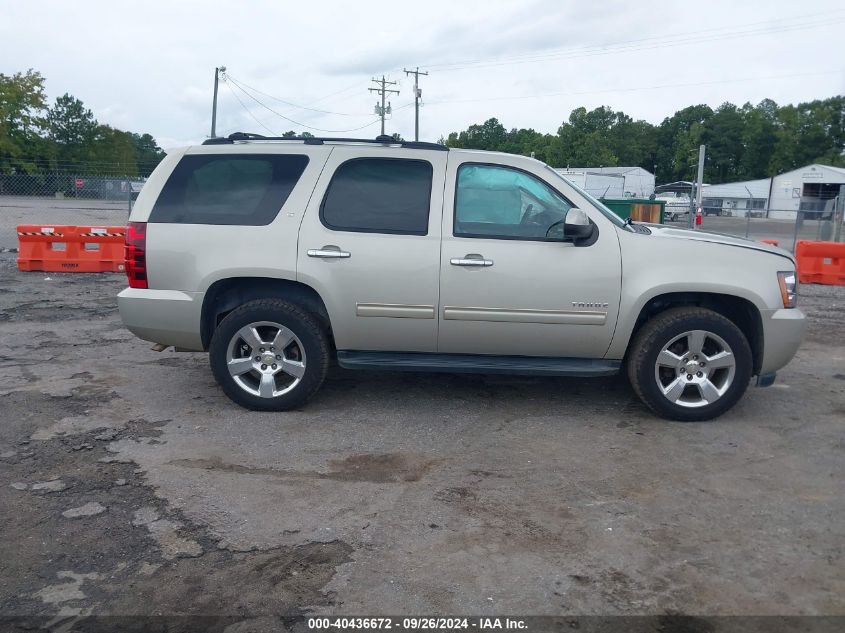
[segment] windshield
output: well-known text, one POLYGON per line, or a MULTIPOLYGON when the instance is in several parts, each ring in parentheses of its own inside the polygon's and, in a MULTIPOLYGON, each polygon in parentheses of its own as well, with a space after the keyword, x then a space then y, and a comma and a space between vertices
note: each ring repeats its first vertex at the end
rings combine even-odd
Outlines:
POLYGON ((625 222, 610 209, 597 199, 579 187, 546 164, 546 168, 559 179, 564 181, 586 199, 601 213, 617 226, 621 227, 625 227, 625 222))

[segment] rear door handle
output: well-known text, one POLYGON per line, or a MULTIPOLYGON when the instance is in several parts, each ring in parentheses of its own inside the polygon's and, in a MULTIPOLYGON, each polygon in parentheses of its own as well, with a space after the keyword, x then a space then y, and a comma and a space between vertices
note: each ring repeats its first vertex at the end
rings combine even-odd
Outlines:
POLYGON ((450 259, 450 264, 455 266, 474 267, 488 267, 493 266, 494 262, 491 260, 485 259, 482 255, 476 254, 468 254, 462 258, 454 258, 450 259))
POLYGON ((339 247, 328 245, 330 246, 325 246, 319 249, 311 249, 307 250, 307 254, 309 257, 320 258, 347 258, 351 257, 351 252, 342 251, 339 247))

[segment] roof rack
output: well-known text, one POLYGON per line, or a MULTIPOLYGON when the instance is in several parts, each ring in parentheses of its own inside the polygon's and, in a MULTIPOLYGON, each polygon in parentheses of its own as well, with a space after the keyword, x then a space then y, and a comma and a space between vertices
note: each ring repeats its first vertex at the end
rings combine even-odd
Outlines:
POLYGON ((217 137, 206 139, 202 144, 207 145, 232 144, 236 142, 247 141, 292 141, 301 142, 308 145, 321 145, 328 142, 341 143, 362 143, 382 145, 398 145, 403 148, 414 149, 423 149, 443 151, 448 151, 448 147, 438 143, 397 140, 393 137, 388 135, 381 135, 373 139, 344 138, 336 137, 280 137, 266 136, 254 133, 236 132, 226 137, 217 137))

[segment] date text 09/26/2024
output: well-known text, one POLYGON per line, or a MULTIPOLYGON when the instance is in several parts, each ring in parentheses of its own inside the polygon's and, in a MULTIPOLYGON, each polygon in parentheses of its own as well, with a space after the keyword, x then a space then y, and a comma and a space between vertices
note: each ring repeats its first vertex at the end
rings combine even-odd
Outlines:
POLYGON ((317 617, 308 619, 307 625, 310 630, 389 630, 393 629, 407 631, 444 630, 522 630, 528 629, 525 620, 517 618, 479 617, 404 617, 400 618, 384 617, 317 617))

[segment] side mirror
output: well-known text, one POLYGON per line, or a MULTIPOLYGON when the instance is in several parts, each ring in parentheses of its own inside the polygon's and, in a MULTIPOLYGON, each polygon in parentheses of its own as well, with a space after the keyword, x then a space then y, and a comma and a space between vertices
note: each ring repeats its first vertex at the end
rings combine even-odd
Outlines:
POLYGON ((582 210, 578 208, 572 208, 567 213, 564 225, 564 240, 571 241, 577 246, 585 246, 593 243, 597 234, 597 227, 590 220, 586 213, 582 210))

